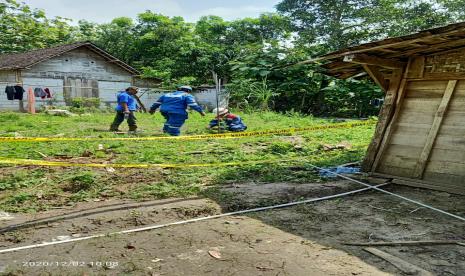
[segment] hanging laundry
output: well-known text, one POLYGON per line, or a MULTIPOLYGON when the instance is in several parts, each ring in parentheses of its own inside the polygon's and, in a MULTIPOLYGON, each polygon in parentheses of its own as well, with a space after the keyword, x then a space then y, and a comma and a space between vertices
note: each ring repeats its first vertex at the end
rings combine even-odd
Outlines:
POLYGON ((52 94, 49 88, 45 88, 44 90, 46 94, 46 98, 52 98, 52 94))
POLYGON ((44 89, 40 87, 36 87, 34 90, 34 96, 37 97, 41 97, 41 98, 46 96, 47 95, 44 90, 44 89))
POLYGON ((25 92, 24 88, 20 85, 15 85, 14 88, 15 90, 14 99, 21 100, 23 100, 23 95, 25 92))
POLYGON ((28 90, 28 112, 32 114, 35 114, 36 110, 35 109, 35 96, 34 92, 31 87, 28 90))
POLYGON ((5 92, 7 95, 7 99, 10 100, 14 100, 15 90, 13 86, 6 86, 5 88, 5 92))

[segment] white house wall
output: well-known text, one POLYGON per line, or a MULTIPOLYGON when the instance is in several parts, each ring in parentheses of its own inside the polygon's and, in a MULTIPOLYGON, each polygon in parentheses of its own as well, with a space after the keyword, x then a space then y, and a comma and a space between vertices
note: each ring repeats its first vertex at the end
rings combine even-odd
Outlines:
MULTIPOLYGON (((207 110, 211 110, 216 107, 216 93, 215 89, 205 89, 207 90, 197 91, 192 93, 194 97, 195 97, 197 101, 203 108, 207 110)), ((141 89, 140 93, 140 97, 141 101, 145 106, 148 109, 160 96, 164 94, 163 92, 148 92, 144 93, 144 89, 141 89)), ((223 93, 219 95, 220 101, 220 107, 227 107, 228 100, 227 93, 223 93)))
POLYGON ((131 85, 130 82, 117 82, 103 81, 99 81, 98 84, 99 89, 100 93, 101 105, 103 107, 111 107, 116 105, 116 98, 119 91, 123 91, 131 85))
POLYGON ((7 100, 7 96, 5 92, 5 88, 8 84, 9 85, 11 86, 16 84, 16 72, 14 71, 0 71, 0 95, 1 93, 0 100, 0 109, 5 110, 18 110, 19 108, 19 100, 7 100))

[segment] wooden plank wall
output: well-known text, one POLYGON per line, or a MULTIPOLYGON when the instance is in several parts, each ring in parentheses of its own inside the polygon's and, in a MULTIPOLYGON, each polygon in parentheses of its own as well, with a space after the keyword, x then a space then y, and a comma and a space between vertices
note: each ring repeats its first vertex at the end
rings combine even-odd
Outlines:
MULTIPOLYGON (((414 59, 415 70, 409 70, 402 81, 406 83, 403 99, 398 99, 399 104, 396 108, 396 113, 384 136, 384 140, 377 153, 377 157, 372 168, 372 173, 390 176, 398 178, 395 182, 414 186, 425 187, 465 194, 465 73, 460 72, 465 65, 459 66, 457 60, 444 61, 442 57, 427 58, 422 57, 414 59), (440 60, 440 64, 434 66, 430 63, 435 60, 440 60), (452 63, 458 72, 449 72, 452 63), (445 76, 445 72, 451 75, 445 76), (460 78, 456 77, 461 73, 460 78)), ((402 96, 402 91, 398 91, 398 95, 402 96)))
POLYGON ((427 165, 425 170, 423 179, 434 182, 444 183, 448 183, 453 186, 457 186, 465 190, 465 79, 458 82, 447 111, 446 112, 442 124, 440 128, 427 165))
POLYGON ((444 91, 447 85, 447 81, 429 81, 413 81, 407 83, 406 93, 402 108, 396 121, 393 125, 392 135, 385 152, 380 160, 377 172, 404 177, 413 177, 416 163, 419 159, 428 134, 433 122, 435 113, 439 106, 441 99, 441 95, 444 91))

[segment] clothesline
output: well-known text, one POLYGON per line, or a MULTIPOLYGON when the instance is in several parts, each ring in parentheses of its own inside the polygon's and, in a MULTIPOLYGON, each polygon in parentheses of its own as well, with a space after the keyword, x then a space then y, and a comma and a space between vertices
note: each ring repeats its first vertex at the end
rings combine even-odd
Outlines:
MULTIPOLYGON (((96 89, 101 90, 116 91, 119 89, 109 88, 89 87, 65 86, 67 85, 54 85, 34 84, 18 82, 0 82, 0 84, 7 84, 7 86, 14 86, 18 84, 22 84, 22 86, 35 87, 39 87, 60 88, 73 88, 78 89, 76 88, 83 89, 96 89)), ((139 87, 140 90, 146 90, 144 91, 150 90, 161 93, 166 92, 171 92, 174 90, 166 89, 162 89, 143 87, 139 87)), ((123 89, 124 87, 120 88, 123 89)))
MULTIPOLYGON (((24 84, 21 86, 26 87, 39 87, 48 88, 64 88, 85 89, 95 89, 101 91, 112 91, 117 92, 123 89, 122 87, 120 90, 113 88, 106 88, 90 87, 86 87, 66 86, 49 85, 37 84, 24 84)), ((153 88, 138 88, 141 90, 146 90, 151 89, 153 88)), ((162 92, 167 92, 172 90, 156 90, 162 92)), ((12 84, 10 83, 0 82, 0 84, 12 84)), ((18 84, 7 85, 5 86, 15 86, 18 84)))

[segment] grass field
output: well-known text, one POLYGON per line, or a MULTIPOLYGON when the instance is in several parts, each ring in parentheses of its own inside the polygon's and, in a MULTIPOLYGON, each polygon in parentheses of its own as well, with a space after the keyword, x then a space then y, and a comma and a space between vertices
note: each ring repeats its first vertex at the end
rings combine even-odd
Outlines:
MULTIPOLYGON (((248 137, 233 139, 224 139, 165 141, 98 141, 38 142, 0 142, 0 158, 13 158, 78 162, 85 163, 170 163, 175 164, 241 162, 267 160, 277 160, 273 163, 238 166, 164 169, 117 169, 113 172, 105 169, 11 166, 1 165, 0 170, 0 210, 11 212, 34 212, 73 204, 80 201, 99 200, 110 198, 127 198, 139 200, 158 198, 180 197, 215 193, 215 188, 219 185, 248 182, 300 182, 321 181, 316 173, 305 164, 309 162, 322 166, 331 166, 361 160, 374 130, 374 125, 345 129, 332 129, 276 136, 248 137), (349 144, 348 148, 328 151, 323 149, 322 144, 335 145, 342 142, 349 144), (278 161, 291 159, 295 161, 278 161)), ((0 113, 0 136, 47 137, 127 137, 106 131, 113 118, 113 114, 100 113, 74 117, 62 117, 39 114, 0 113)), ((306 127, 334 123, 330 120, 302 116, 298 114, 255 113, 251 114, 240 114, 248 126, 248 131, 284 129, 291 127, 306 127)), ((162 135, 161 130, 163 123, 162 116, 158 113, 152 116, 148 114, 138 114, 138 126, 144 131, 140 136, 162 135)), ((196 114, 192 114, 183 129, 183 135, 203 134, 210 133, 206 127, 212 115, 203 118, 196 114)), ((122 125, 121 130, 127 129, 127 125, 122 125)))

